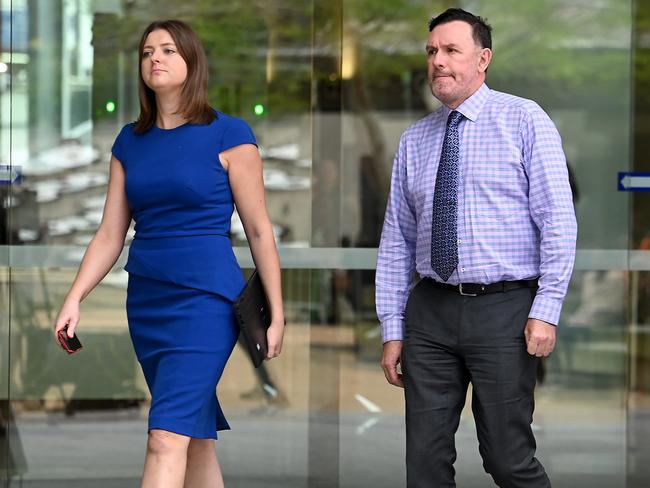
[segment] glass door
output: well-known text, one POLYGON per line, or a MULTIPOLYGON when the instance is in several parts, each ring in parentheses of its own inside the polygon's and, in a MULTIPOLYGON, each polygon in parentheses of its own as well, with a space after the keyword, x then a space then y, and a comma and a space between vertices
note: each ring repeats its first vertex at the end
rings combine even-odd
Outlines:
MULTIPOLYGON (((642 184, 633 192, 629 193, 631 202, 630 249, 629 315, 630 329, 629 339, 630 359, 627 428, 628 441, 627 446, 628 488, 641 488, 647 486, 650 479, 650 466, 647 461, 650 457, 650 367, 650 227, 649 223, 650 211, 650 194, 646 185, 642 184)), ((647 157, 650 147, 648 138, 650 106, 650 97, 646 88, 650 80, 648 76, 650 65, 650 45, 647 41, 650 31, 650 6, 648 2, 638 1, 635 5, 634 17, 635 27, 633 38, 634 60, 633 72, 634 106, 633 121, 634 127, 632 171, 646 178, 650 175, 650 163, 647 157)))
MULTIPOLYGON (((310 241, 311 155, 310 101, 312 1, 247 2, 160 1, 48 0, 15 0, 3 3, 3 40, 11 39, 12 53, 4 42, 3 63, 11 53, 12 84, 6 83, 0 64, 2 99, 2 162, 10 157, 23 171, 22 183, 12 188, 11 241, 0 256, 0 302, 2 427, 12 418, 17 435, 8 440, 12 456, 21 449, 25 463, 11 473, 12 485, 48 486, 63 483, 87 487, 138 486, 145 454, 149 394, 130 342, 125 311, 127 273, 123 270, 127 249, 99 286, 83 301, 78 332, 85 350, 69 358, 53 342, 51 330, 57 311, 75 275, 80 260, 101 219, 107 185, 111 145, 122 127, 138 117, 138 40, 141 31, 154 19, 179 18, 191 24, 204 44, 210 67, 209 101, 216 109, 244 119, 252 126, 262 150, 269 211, 281 247, 306 247, 310 241), (82 457, 71 463, 65 444, 82 457), (6 266, 7 248, 11 251, 11 268, 6 266)), ((219 387, 219 397, 236 435, 224 433, 218 450, 228 486, 304 486, 307 478, 308 394, 307 381, 311 308, 308 271, 287 269, 284 277, 289 327, 285 359, 255 371, 240 346, 235 349, 219 387), (255 470, 242 461, 253 445, 269 457, 255 470)), ((232 221, 232 240, 243 268, 253 267, 240 219, 235 215, 232 221)), ((127 233, 127 248, 134 233, 127 233)))
MULTIPOLYGON (((124 307, 126 292, 125 254, 82 306, 83 353, 69 358, 52 342, 51 326, 85 249, 102 216, 111 144, 122 126, 138 115, 136 47, 141 29, 156 18, 182 18, 198 31, 210 61, 209 99, 216 108, 245 119, 255 130, 263 155, 267 203, 281 254, 288 330, 282 359, 256 371, 237 346, 218 390, 233 429, 218 446, 227 486, 392 488, 405 485, 403 392, 388 385, 379 366, 381 341, 374 309, 374 270, 393 158, 402 130, 439 107, 427 88, 425 48, 428 18, 459 2, 423 0, 294 0, 209 2, 86 0, 0 0, 0 175, 0 486, 51 486, 58 483, 88 487, 137 486, 144 456, 149 395, 130 343, 124 307), (84 462, 72 463, 62 445, 74 446, 84 462), (241 460, 253 454, 264 461, 252 468, 241 460)), ((650 73, 650 15, 645 2, 601 0, 597 7, 577 6, 573 0, 488 0, 460 2, 460 6, 487 18, 494 28, 494 59, 487 78, 488 87, 535 100, 549 113, 561 133, 571 172, 579 231, 577 262, 558 330, 558 348, 539 370, 535 429, 540 457, 556 485, 580 488, 646 487, 650 407, 650 245, 647 195, 616 191, 618 172, 650 171, 647 160, 650 102, 644 73, 650 73)), ((458 486, 479 487, 490 485, 479 458, 473 417, 466 408, 458 433, 458 486)), ((240 264, 248 270, 253 266, 239 217, 233 216, 232 238, 240 264)))

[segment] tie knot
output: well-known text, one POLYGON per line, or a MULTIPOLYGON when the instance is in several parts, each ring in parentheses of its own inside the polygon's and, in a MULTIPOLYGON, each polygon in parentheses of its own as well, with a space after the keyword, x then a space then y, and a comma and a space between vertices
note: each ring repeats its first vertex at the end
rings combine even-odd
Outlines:
POLYGON ((448 124, 447 122, 448 127, 457 126, 462 119, 463 118, 463 114, 459 112, 454 110, 455 111, 451 111, 448 117, 448 124))

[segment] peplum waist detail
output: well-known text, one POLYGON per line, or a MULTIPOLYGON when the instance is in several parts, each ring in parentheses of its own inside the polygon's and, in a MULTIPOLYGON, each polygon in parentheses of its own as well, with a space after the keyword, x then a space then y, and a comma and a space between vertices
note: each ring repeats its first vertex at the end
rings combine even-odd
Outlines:
POLYGON ((233 301, 239 296, 245 284, 243 275, 234 255, 229 237, 222 235, 212 234, 175 237, 147 238, 135 238, 130 246, 128 259, 124 269, 130 273, 157 280, 171 282, 181 286, 198 289, 217 294, 233 301))

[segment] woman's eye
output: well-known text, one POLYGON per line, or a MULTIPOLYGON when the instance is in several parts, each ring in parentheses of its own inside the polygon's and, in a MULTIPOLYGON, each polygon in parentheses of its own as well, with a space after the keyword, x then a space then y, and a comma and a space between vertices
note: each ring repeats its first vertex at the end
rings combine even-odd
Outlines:
POLYGON ((167 54, 173 54, 175 51, 171 49, 166 49, 165 52, 167 54))
POLYGON ((151 52, 147 51, 148 52, 143 52, 143 55, 142 53, 143 58, 149 57, 151 54, 151 52))

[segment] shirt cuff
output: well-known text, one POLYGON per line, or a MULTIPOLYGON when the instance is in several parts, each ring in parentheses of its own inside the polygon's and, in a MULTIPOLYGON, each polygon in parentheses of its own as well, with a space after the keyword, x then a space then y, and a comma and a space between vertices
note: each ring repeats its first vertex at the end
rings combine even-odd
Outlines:
POLYGON ((403 320, 399 319, 392 319, 384 321, 381 325, 382 341, 383 343, 394 340, 403 340, 404 330, 404 325, 403 320))
POLYGON ((537 295, 535 298, 529 314, 529 318, 538 319, 553 325, 558 325, 563 302, 563 299, 555 299, 537 295))

